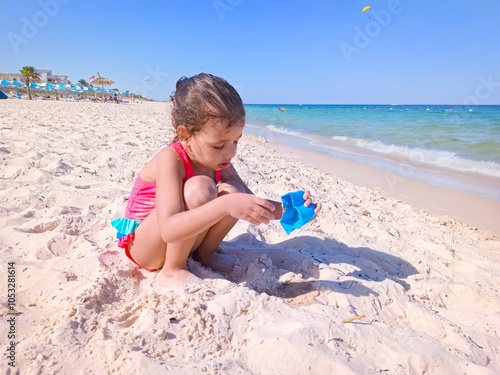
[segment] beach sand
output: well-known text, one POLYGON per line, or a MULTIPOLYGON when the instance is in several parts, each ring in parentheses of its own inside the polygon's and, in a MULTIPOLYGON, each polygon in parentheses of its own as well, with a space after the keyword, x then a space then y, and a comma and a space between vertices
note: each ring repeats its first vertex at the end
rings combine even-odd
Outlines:
POLYGON ((233 163, 256 195, 276 200, 289 191, 309 189, 315 201, 324 203, 319 219, 287 236, 278 222, 258 227, 240 221, 219 248, 234 263, 218 273, 190 260, 187 268, 204 280, 200 284, 168 289, 155 286, 156 274, 137 269, 116 245, 111 220, 123 216, 133 181, 144 163, 173 138, 166 103, 116 104, 8 100, 0 102, 0 276, 2 357, 0 367, 4 374, 242 374, 498 374, 500 370, 500 244, 498 203, 486 201, 478 208, 475 197, 444 190, 449 203, 425 199, 437 193, 433 187, 395 176, 384 180, 411 187, 403 191, 371 181, 359 166, 332 159, 322 161, 251 135, 244 135, 233 163), (9 327, 7 283, 9 261, 15 263, 15 326, 9 327), (8 366, 8 333, 15 333, 15 368, 8 366), (349 176, 366 176, 358 184, 333 171, 332 164, 349 176), (453 206, 471 207, 463 212, 453 212, 453 206), (365 315, 346 324, 342 320, 365 315))

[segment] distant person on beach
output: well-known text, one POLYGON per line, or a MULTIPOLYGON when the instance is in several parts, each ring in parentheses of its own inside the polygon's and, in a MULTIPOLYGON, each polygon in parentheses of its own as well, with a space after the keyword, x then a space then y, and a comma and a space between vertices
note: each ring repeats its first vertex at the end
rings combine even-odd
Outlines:
MULTIPOLYGON (((126 209, 125 218, 115 220, 111 223, 118 231, 118 246, 124 249, 126 255, 138 266, 152 272, 161 268, 157 281, 160 286, 194 281, 198 278, 184 268, 189 255, 209 268, 223 262, 215 250, 240 218, 255 225, 266 224, 282 217, 282 204, 255 196, 239 176, 231 162, 236 153, 238 142, 242 135, 245 124, 245 110, 239 94, 225 79, 203 73, 189 78, 183 77, 177 81, 176 90, 172 95, 172 123, 176 133, 173 143, 164 148, 142 168, 133 187, 126 209)), ((305 207, 313 204, 307 190, 303 196, 305 207)), ((321 209, 321 203, 313 210, 316 215, 321 209)))

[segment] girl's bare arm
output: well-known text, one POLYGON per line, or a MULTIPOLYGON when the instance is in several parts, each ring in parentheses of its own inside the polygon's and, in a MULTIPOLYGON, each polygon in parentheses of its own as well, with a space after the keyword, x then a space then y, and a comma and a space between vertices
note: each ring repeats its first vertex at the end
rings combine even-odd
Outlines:
POLYGON ((163 241, 167 243, 175 243, 191 238, 208 229, 228 215, 258 225, 262 223, 268 224, 274 217, 273 212, 275 207, 267 201, 250 194, 239 193, 221 196, 200 207, 186 211, 183 196, 183 182, 185 175, 183 163, 174 150, 161 150, 162 155, 157 160, 156 167, 156 212, 160 231, 163 241))
MULTIPOLYGON (((232 164, 231 166, 223 171, 223 181, 234 181, 240 184, 244 187, 246 193, 248 194, 255 195, 241 178, 232 164)), ((280 220, 282 216, 282 202, 279 202, 271 200, 266 200, 270 203, 275 206, 275 210, 272 213, 276 220, 280 220)))

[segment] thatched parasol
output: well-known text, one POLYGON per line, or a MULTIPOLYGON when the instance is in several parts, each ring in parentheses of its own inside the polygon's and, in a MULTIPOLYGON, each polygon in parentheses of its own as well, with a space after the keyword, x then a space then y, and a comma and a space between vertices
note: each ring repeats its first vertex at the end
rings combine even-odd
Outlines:
POLYGON ((102 86, 103 94, 103 99, 104 97, 104 88, 105 84, 106 86, 114 84, 115 82, 110 79, 101 77, 99 73, 96 74, 98 74, 98 78, 92 81, 91 84, 92 85, 100 85, 102 86))

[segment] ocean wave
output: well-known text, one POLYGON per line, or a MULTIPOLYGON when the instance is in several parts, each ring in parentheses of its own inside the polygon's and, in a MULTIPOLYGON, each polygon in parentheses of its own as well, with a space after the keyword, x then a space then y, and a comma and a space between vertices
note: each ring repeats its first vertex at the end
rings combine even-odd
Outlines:
POLYGON ((414 162, 420 164, 425 164, 437 167, 445 168, 461 172, 478 173, 488 176, 500 178, 500 164, 492 161, 477 161, 463 158, 453 152, 440 150, 434 150, 419 148, 414 148, 389 144, 385 144, 380 141, 373 141, 362 139, 354 139, 350 138, 343 140, 344 137, 331 137, 337 141, 344 141, 350 144, 369 151, 388 156, 392 159, 396 158, 399 163, 404 162, 414 162))
POLYGON ((296 131, 291 130, 281 127, 273 125, 267 125, 266 128, 268 130, 276 133, 280 133, 289 135, 305 139, 310 139, 312 138, 308 137, 303 133, 296 131))
POLYGON ((332 139, 338 141, 348 141, 349 139, 349 137, 343 136, 332 136, 332 139))

